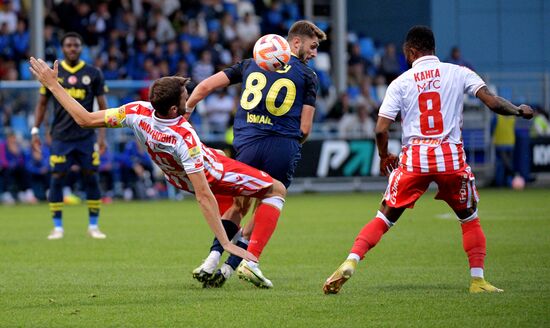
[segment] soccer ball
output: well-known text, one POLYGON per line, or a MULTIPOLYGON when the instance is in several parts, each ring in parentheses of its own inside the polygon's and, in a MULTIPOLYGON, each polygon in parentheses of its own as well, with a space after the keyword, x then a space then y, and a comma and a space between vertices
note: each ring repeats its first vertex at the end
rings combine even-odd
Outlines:
POLYGON ((291 57, 290 45, 285 38, 275 34, 267 34, 269 35, 262 36, 255 44, 253 51, 253 56, 256 63, 262 69, 269 71, 275 71, 283 68, 289 61, 291 57))
POLYGON ((512 179, 511 184, 511 185, 514 190, 523 190, 525 187, 525 181, 523 177, 519 175, 517 175, 512 179))

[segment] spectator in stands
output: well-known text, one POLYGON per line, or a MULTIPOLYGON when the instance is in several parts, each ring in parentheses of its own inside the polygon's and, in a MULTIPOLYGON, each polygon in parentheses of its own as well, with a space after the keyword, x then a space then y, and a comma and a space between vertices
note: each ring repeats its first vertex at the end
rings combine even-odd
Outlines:
POLYGON ((365 76, 361 84, 360 93, 355 102, 358 109, 358 132, 361 137, 370 138, 374 138, 374 132, 375 124, 380 103, 375 100, 372 96, 374 89, 371 78, 367 76, 365 76))
POLYGON ((155 8, 152 15, 150 17, 147 26, 151 29, 156 29, 155 39, 158 43, 162 44, 166 43, 175 39, 176 34, 170 22, 167 17, 163 15, 161 8, 155 8))
POLYGON ((93 46, 97 44, 97 39, 96 35, 92 33, 90 23, 91 7, 88 2, 83 1, 76 4, 76 14, 71 16, 65 17, 60 17, 61 21, 66 19, 70 21, 70 25, 69 30, 77 33, 83 37, 85 44, 89 46, 93 46))
POLYGON ((178 45, 176 41, 172 40, 167 44, 166 49, 166 54, 164 57, 167 61, 169 67, 170 75, 174 75, 177 72, 178 68, 178 63, 181 58, 182 58, 178 50, 178 45))
POLYGON ((99 44, 104 45, 109 37, 109 32, 112 28, 114 24, 110 13, 108 9, 108 4, 105 2, 99 2, 95 11, 90 16, 90 20, 88 28, 90 32, 98 37, 99 44))
POLYGON ((234 21, 232 14, 228 12, 225 12, 221 20, 221 25, 220 29, 222 32, 222 40, 224 44, 228 44, 236 38, 237 38, 237 28, 234 21))
POLYGON ((4 4, 5 5, 0 7, 0 26, 4 24, 6 24, 7 32, 8 34, 13 33, 16 31, 17 25, 17 14, 12 3, 8 1, 4 4))
POLYGON ((47 23, 44 27, 44 38, 45 46, 44 50, 45 56, 45 60, 49 63, 53 63, 57 57, 57 52, 61 46, 56 34, 53 26, 47 23))
POLYGON ((381 58, 380 62, 379 71, 385 78, 388 84, 390 83, 401 73, 399 60, 397 56, 395 44, 389 43, 385 45, 384 52, 381 58))
POLYGON ((0 143, 0 175, 2 175, 3 186, 2 195, 2 202, 6 204, 13 204, 16 199, 24 203, 35 203, 37 201, 31 188, 29 176, 26 170, 26 155, 20 145, 15 134, 9 129, 6 130, 6 140, 0 143))
POLYGON ((467 61, 462 58, 461 51, 459 47, 455 46, 451 48, 450 56, 449 57, 446 61, 450 63, 462 66, 464 66, 472 70, 474 70, 473 66, 467 61))
POLYGON ((361 54, 361 49, 359 43, 351 43, 348 48, 349 55, 348 60, 348 67, 356 67, 353 71, 362 72, 362 75, 374 75, 375 71, 374 65, 368 59, 364 58, 361 54))
POLYGON ((27 24, 25 20, 20 18, 17 23, 16 31, 11 35, 11 46, 13 49, 13 53, 14 59, 18 61, 27 59, 29 56, 30 41, 30 37, 29 32, 27 28, 27 24))
POLYGON ((202 50, 199 61, 195 64, 192 70, 192 80, 197 83, 198 83, 210 76, 213 75, 215 68, 212 59, 212 53, 208 50, 202 50))
POLYGON ((514 165, 514 149, 516 140, 515 135, 515 125, 516 121, 515 116, 509 116, 495 115, 493 122, 494 127, 493 136, 493 140, 495 147, 496 157, 495 180, 495 184, 497 187, 510 186, 512 178, 515 176, 516 172, 514 165))
POLYGON ((541 107, 533 106, 535 115, 533 120, 533 124, 532 124, 530 133, 531 137, 535 137, 550 136, 550 124, 548 119, 548 115, 541 107))
MULTIPOLYGON (((9 32, 7 23, 3 22, 5 23, 0 23, 0 56, 7 59, 12 59, 13 57, 13 50, 11 46, 11 36, 9 32)), ((0 72, 0 79, 2 75, 0 72)), ((0 69, 2 68, 1 66, 0 69)))
POLYGON ((235 97, 229 94, 227 88, 224 88, 216 91, 205 100, 205 113, 207 122, 211 132, 219 134, 225 133, 228 127, 232 112, 236 109, 236 101, 235 97))
POLYGON ((49 11, 49 16, 56 25, 62 30, 67 31, 71 30, 72 26, 71 23, 72 17, 75 17, 77 13, 75 6, 72 0, 64 0, 54 7, 53 11, 49 11))
POLYGON ((185 61, 188 65, 192 66, 197 62, 197 58, 191 47, 191 43, 187 40, 184 40, 180 42, 181 54, 181 58, 185 60, 185 61))
POLYGON ((102 200, 103 203, 111 203, 114 196, 115 173, 116 167, 115 169, 114 155, 108 147, 100 156, 100 164, 98 170, 100 187, 103 195, 102 200))
POLYGON ((255 42, 261 35, 260 27, 255 16, 250 12, 246 12, 243 19, 237 22, 237 35, 241 41, 242 39, 244 49, 248 50, 252 49, 255 42))
POLYGON ((155 196, 155 192, 153 188, 154 183, 152 180, 153 167, 151 159, 141 145, 131 138, 126 144, 120 158, 120 168, 121 178, 124 188, 124 200, 153 198, 155 196))
POLYGON ((274 34, 285 35, 287 31, 284 25, 284 19, 283 6, 279 0, 272 0, 269 9, 263 12, 262 23, 262 29, 264 32, 264 34, 274 34))
POLYGON ((123 71, 123 67, 119 65, 118 61, 113 57, 109 57, 109 59, 106 66, 103 70, 103 73, 105 80, 115 80, 119 79, 123 76, 122 71, 123 71))
POLYGON ((26 161, 26 169, 30 174, 32 189, 36 198, 42 201, 47 201, 47 191, 49 187, 50 179, 49 169, 50 167, 49 163, 51 139, 50 134, 45 134, 45 142, 40 147, 40 151, 31 151, 30 157, 26 161))

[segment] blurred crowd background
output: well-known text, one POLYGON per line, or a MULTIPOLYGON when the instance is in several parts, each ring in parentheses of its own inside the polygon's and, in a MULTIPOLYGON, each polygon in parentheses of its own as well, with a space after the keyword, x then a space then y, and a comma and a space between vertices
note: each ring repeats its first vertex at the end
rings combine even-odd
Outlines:
MULTIPOLYGON (((45 60, 51 63, 62 56, 59 39, 66 31, 75 31, 84 37, 83 60, 101 69, 106 80, 150 81, 166 75, 190 76, 195 84, 230 65, 250 56, 253 45, 262 34, 275 33, 285 36, 292 23, 304 17, 303 7, 291 0, 253 1, 209 0, 127 0, 97 1, 45 0, 45 60)), ((348 31, 347 87, 345 92, 337 93, 331 80, 331 25, 325 21, 314 22, 329 35, 328 41, 321 43, 318 56, 309 63, 319 77, 320 86, 315 119, 317 136, 337 138, 372 138, 377 112, 389 83, 408 67, 398 44, 381 42, 374 36, 348 31)), ((48 142, 44 143, 43 158, 34 158, 29 149, 30 129, 34 123, 34 107, 38 90, 0 92, 0 192, 3 203, 28 202, 45 199, 48 182, 48 142)), ((176 197, 167 187, 147 156, 125 131, 108 131, 110 147, 101 157, 101 180, 106 202, 115 197, 127 199, 143 199, 159 197, 176 197)), ((0 0, 0 81, 32 80, 27 61, 30 54, 30 36, 29 32, 30 0, 0 0)), ((225 141, 238 99, 240 85, 222 90, 207 98, 197 109, 198 115, 193 115, 192 122, 204 140, 225 141)), ((109 108, 135 100, 147 100, 147 83, 139 87, 113 89, 107 96, 109 108)), ((463 58, 458 47, 448 49, 448 57, 440 59, 476 69, 473 65, 463 58)), ((539 135, 549 134, 546 111, 539 110, 540 124, 533 125, 532 133, 539 135)), ((79 188, 76 177, 66 193, 69 200, 79 188)), ((42 129, 43 140, 47 140, 47 127, 42 129)), ((74 175, 78 176, 78 168, 74 167, 74 175)))

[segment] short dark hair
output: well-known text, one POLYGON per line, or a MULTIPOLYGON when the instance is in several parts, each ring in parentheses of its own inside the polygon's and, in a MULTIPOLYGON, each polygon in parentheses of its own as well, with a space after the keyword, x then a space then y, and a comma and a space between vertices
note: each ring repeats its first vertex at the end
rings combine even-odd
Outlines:
POLYGON ((71 37, 79 39, 81 43, 83 43, 83 39, 81 35, 76 32, 68 32, 64 34, 61 39, 61 46, 63 46, 66 39, 71 37))
POLYGON ((405 45, 407 47, 413 48, 417 50, 422 52, 426 52, 435 51, 435 41, 433 33, 431 29, 426 26, 416 25, 411 28, 408 32, 406 36, 405 45))
POLYGON ((297 36, 307 36, 312 38, 316 36, 318 37, 319 41, 323 41, 327 39, 326 35, 321 29, 311 22, 306 20, 301 20, 294 23, 291 27, 288 34, 289 40, 297 36))
POLYGON ((185 88, 186 84, 191 80, 180 76, 171 76, 169 77, 163 77, 155 81, 151 86, 149 90, 149 99, 153 107, 160 115, 164 116, 168 114, 169 110, 172 106, 179 106, 181 101, 182 88, 185 88))

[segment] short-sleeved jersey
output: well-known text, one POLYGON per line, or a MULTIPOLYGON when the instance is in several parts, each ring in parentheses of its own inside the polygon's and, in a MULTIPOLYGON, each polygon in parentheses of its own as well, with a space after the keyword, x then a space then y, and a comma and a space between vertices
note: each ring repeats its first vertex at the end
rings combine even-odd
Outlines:
POLYGON ((402 123, 402 144, 401 163, 409 172, 424 173, 450 172, 462 169, 465 165, 465 154, 463 150, 461 131, 464 93, 475 95, 485 84, 478 75, 466 67, 440 62, 436 56, 425 56, 416 60, 410 69, 397 78, 389 86, 379 112, 379 116, 394 120, 400 112, 402 123))
POLYGON ((215 152, 207 147, 203 146, 193 128, 182 116, 172 119, 160 119, 154 115, 154 110, 150 102, 137 101, 115 108, 108 109, 105 118, 107 127, 127 127, 132 129, 137 139, 145 148, 152 159, 164 173, 167 180, 176 187, 190 192, 194 192, 192 184, 187 175, 204 170, 209 183, 220 180, 224 172, 223 164, 218 160, 215 152))
MULTIPOLYGON (((94 97, 102 95, 107 91, 101 71, 94 67, 86 64, 84 61, 80 61, 76 66, 72 67, 68 65, 65 61, 61 61, 59 66, 58 81, 68 93, 72 97, 80 103, 87 111, 92 112, 93 108, 94 97)), ((51 92, 42 86, 39 93, 53 99, 54 105, 53 121, 51 128, 51 134, 53 139, 57 140, 68 141, 81 139, 95 137, 95 133, 93 129, 84 129, 79 126, 70 115, 66 112, 55 98, 53 98, 51 92)))
POLYGON ((313 70, 293 55, 285 68, 275 72, 267 71, 260 68, 253 59, 246 59, 224 70, 224 72, 229 79, 231 84, 243 83, 241 96, 234 123, 234 139, 233 143, 236 148, 264 137, 274 135, 297 139, 301 138, 300 124, 303 105, 315 106, 318 81, 317 77, 313 70))

